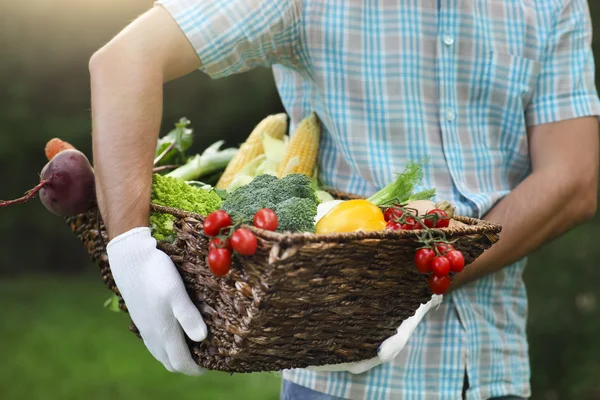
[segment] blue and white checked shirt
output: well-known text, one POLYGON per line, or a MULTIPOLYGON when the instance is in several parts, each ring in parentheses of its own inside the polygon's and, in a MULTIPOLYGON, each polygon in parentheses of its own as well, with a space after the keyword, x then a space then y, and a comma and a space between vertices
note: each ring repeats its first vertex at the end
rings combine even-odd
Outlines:
MULTIPOLYGON (((600 114, 600 104, 594 83, 594 61, 591 49, 591 22, 586 0, 163 0, 159 2, 168 10, 192 43, 203 63, 202 70, 216 79, 260 66, 272 68, 284 106, 292 119, 292 127, 314 109, 326 127, 319 155, 321 178, 327 186, 367 196, 390 182, 410 159, 418 162, 429 157, 424 186, 436 188, 439 198, 453 201, 461 215, 481 217, 531 172, 526 127, 577 117, 600 114)), ((528 346, 526 335, 527 300, 522 277, 525 260, 448 295, 439 309, 430 312, 415 331, 408 344, 395 360, 359 375, 347 373, 317 373, 304 370, 284 371, 284 378, 332 396, 355 399, 461 399, 465 371, 470 385, 466 397, 471 400, 506 395, 530 396, 528 346)))

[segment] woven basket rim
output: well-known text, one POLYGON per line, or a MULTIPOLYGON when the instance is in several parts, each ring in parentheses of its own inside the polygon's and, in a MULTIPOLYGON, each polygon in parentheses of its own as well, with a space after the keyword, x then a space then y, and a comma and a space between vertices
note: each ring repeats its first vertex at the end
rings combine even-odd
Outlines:
MULTIPOLYGON (((321 234, 305 232, 275 232, 262 229, 249 225, 240 225, 250 230, 258 236, 263 239, 274 242, 278 242, 282 245, 295 245, 303 243, 330 243, 334 242, 338 243, 374 239, 418 239, 422 231, 418 230, 404 230, 394 231, 390 230, 376 231, 363 231, 343 233, 333 233, 321 234)), ((489 221, 463 216, 455 216, 452 218, 467 225, 465 226, 441 228, 436 228, 430 229, 433 235, 441 237, 446 236, 453 237, 486 234, 499 234, 502 229, 501 225, 489 221)), ((199 214, 156 204, 151 202, 151 210, 172 215, 178 218, 186 219, 189 218, 202 222, 205 217, 199 214)), ((353 197, 358 198, 358 196, 349 195, 353 197)), ((336 192, 337 195, 342 192, 336 192)))

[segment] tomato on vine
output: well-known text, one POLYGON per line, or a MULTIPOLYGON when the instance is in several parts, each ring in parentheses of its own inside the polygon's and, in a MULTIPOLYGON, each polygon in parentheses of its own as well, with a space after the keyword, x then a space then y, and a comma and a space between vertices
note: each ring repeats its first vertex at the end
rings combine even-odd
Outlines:
POLYGON ((408 217, 405 219, 405 223, 401 224, 400 225, 401 229, 404 230, 411 230, 420 229, 421 227, 420 223, 414 218, 412 217, 408 217))
POLYGON ((384 213, 384 219, 386 222, 391 221, 395 221, 401 218, 404 213, 401 209, 394 207, 388 207, 384 213))
POLYGON ((440 255, 444 255, 448 252, 455 249, 454 248, 453 245, 449 243, 439 242, 435 244, 436 249, 439 253, 440 255))
POLYGON ((240 228, 235 231, 232 235, 230 239, 231 246, 235 251, 241 255, 246 256, 250 256, 255 254, 257 249, 257 241, 256 237, 249 229, 245 228, 240 228))
POLYGON ((402 230, 401 225, 401 224, 392 220, 391 220, 386 223, 386 229, 395 231, 402 230))
POLYGON ((450 272, 451 268, 451 264, 449 259, 445 256, 437 256, 432 260, 431 265, 431 269, 434 274, 438 276, 445 276, 450 272))
POLYGON ((223 210, 216 210, 208 215, 205 219, 203 225, 204 233, 209 236, 218 236, 222 229, 229 227, 232 223, 231 217, 223 210))
POLYGON ((465 264, 465 260, 463 255, 461 251, 455 250, 450 250, 446 255, 451 264, 451 271, 456 272, 461 272, 464 268, 465 264))
POLYGON ((438 209, 433 209, 428 211, 426 215, 429 216, 433 216, 437 214, 438 218, 434 226, 434 218, 426 218, 423 223, 429 228, 444 228, 449 226, 450 220, 446 212, 442 210, 438 209))
POLYGON ((276 213, 271 209, 267 208, 263 208, 256 212, 253 219, 253 225, 258 228, 263 229, 270 231, 275 231, 278 226, 278 218, 276 213))
POLYGON ((224 248, 217 248, 209 251, 208 258, 207 262, 210 269, 213 274, 220 277, 225 275, 229 272, 231 265, 231 253, 228 249, 224 248))
POLYGON ((214 237, 216 238, 211 239, 209 243, 209 251, 215 249, 221 248, 225 248, 229 250, 230 251, 232 251, 232 248, 230 242, 228 238, 223 239, 219 237, 214 237))
POLYGON ((448 289, 451 283, 451 281, 448 275, 440 276, 434 275, 436 274, 431 274, 429 278, 429 285, 432 292, 437 295, 441 295, 445 293, 448 289))
POLYGON ((422 248, 416 251, 414 263, 418 271, 425 274, 431 272, 431 265, 432 261, 436 256, 435 252, 431 249, 427 248, 422 248))

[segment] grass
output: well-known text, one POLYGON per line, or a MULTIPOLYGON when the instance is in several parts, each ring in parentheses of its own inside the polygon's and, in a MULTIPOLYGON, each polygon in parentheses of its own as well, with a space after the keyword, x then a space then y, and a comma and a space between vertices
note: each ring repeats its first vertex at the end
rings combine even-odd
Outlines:
POLYGON ((278 400, 280 377, 276 374, 230 374, 212 371, 201 377, 190 377, 168 373, 147 351, 141 341, 128 331, 128 318, 122 313, 113 313, 103 308, 103 302, 111 295, 97 275, 69 277, 30 276, 0 281, 0 303, 2 307, 2 322, 0 326, 0 385, 3 399, 51 400, 158 399, 247 399, 278 400))

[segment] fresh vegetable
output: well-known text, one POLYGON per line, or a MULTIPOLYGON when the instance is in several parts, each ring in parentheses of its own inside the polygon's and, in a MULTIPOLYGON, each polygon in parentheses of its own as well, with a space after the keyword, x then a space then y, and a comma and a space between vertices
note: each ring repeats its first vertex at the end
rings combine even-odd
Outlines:
POLYGON ((91 209, 95 203, 94 172, 87 157, 77 149, 67 149, 59 152, 45 165, 40 174, 40 182, 23 197, 8 201, 0 201, 0 207, 27 202, 39 192, 40 200, 47 210, 56 215, 65 217, 78 215, 91 209))
POLYGON ((268 208, 263 208, 256 213, 253 220, 254 227, 271 231, 275 231, 278 226, 278 218, 276 213, 272 210, 268 208))
POLYGON ((337 205, 319 220, 316 226, 316 233, 350 232, 361 231, 374 231, 383 230, 386 225, 383 213, 380 208, 366 200, 358 199, 345 201, 337 205))
POLYGON ((451 219, 454 217, 455 207, 449 202, 445 200, 443 200, 436 203, 435 208, 441 210, 446 213, 447 217, 451 219))
POLYGON ((228 249, 224 248, 217 248, 209 251, 207 259, 207 263, 212 273, 217 276, 221 277, 227 274, 231 268, 232 260, 232 254, 228 249))
POLYGON ((415 258, 415 265, 418 271, 425 274, 431 272, 432 266, 432 262, 436 256, 435 252, 428 248, 422 248, 416 251, 415 258))
POLYGON ((186 151, 190 148, 193 143, 193 130, 187 127, 191 122, 185 117, 179 120, 175 125, 175 128, 166 135, 158 140, 155 155, 154 165, 165 165, 171 162, 185 163, 187 159, 186 155, 186 151))
POLYGON ((278 176, 283 177, 289 174, 303 174, 312 178, 317 159, 321 130, 320 122, 317 117, 316 113, 312 112, 299 123, 290 139, 285 155, 280 162, 278 176))
POLYGON ((450 250, 445 256, 447 257, 451 264, 451 271, 454 272, 460 272, 464 269, 465 263, 464 256, 461 251, 455 250, 450 250))
POLYGON ((206 148, 202 154, 197 154, 187 159, 185 164, 173 170, 166 175, 167 176, 185 181, 194 181, 198 180, 202 177, 208 175, 225 168, 233 157, 234 157, 238 150, 234 148, 220 149, 224 142, 219 141, 206 148))
POLYGON ((217 184, 216 187, 220 189, 226 189, 246 165, 248 163, 264 153, 263 140, 263 133, 274 139, 282 139, 285 135, 287 131, 287 125, 288 119, 287 114, 283 113, 270 115, 265 118, 255 127, 246 140, 241 146, 239 150, 229 163, 217 184))
POLYGON ((62 151, 70 149, 76 149, 71 144, 58 138, 51 138, 47 143, 45 147, 45 154, 48 161, 51 161, 56 155, 62 151))
POLYGON ((450 272, 451 266, 450 262, 448 258, 444 256, 437 256, 432 260, 431 265, 431 269, 434 274, 440 276, 444 276, 448 274, 450 272))
POLYGON ((216 238, 211 239, 209 243, 209 251, 213 249, 221 248, 225 248, 231 251, 233 250, 233 249, 230 242, 228 238, 223 239, 219 237, 214 237, 216 238))
POLYGON ((220 234, 223 230, 231 226, 232 222, 231 218, 225 211, 221 210, 217 210, 210 213, 205 219, 203 223, 203 229, 205 234, 209 236, 216 236, 220 234))
POLYGON ((404 230, 414 230, 419 229, 422 227, 421 226, 414 217, 406 217, 405 222, 401 224, 400 225, 401 229, 404 230))
POLYGON ((430 228, 444 228, 449 226, 450 220, 445 212, 439 209, 432 209, 425 214, 428 215, 436 215, 439 217, 432 219, 427 219, 423 221, 425 225, 430 228))
POLYGON ((390 221, 394 222, 394 220, 401 218, 404 213, 401 209, 393 207, 388 207, 384 213, 384 217, 385 221, 390 221))
POLYGON ((248 162, 240 171, 227 187, 227 191, 230 192, 244 185, 248 184, 251 180, 260 175, 266 174, 278 176, 279 166, 286 152, 289 138, 285 135, 280 139, 275 138, 264 132, 261 136, 264 153, 258 156, 254 159, 248 162))
POLYGON ((389 206, 395 204, 404 204, 411 201, 420 200, 429 200, 435 196, 435 189, 424 190, 414 194, 415 187, 420 183, 423 178, 422 166, 413 162, 409 162, 402 173, 398 174, 396 178, 393 182, 374 194, 367 200, 379 206, 389 206))
POLYGON ((436 243, 435 247, 437 251, 440 255, 446 255, 446 253, 454 249, 453 245, 448 243, 440 242, 441 243, 436 243))
POLYGON ((446 275, 442 276, 439 276, 435 274, 431 274, 429 277, 429 285, 432 292, 437 295, 441 295, 445 293, 448 289, 451 283, 450 277, 446 275))
POLYGON ((335 200, 333 196, 323 188, 319 179, 319 173, 318 175, 319 170, 318 165, 315 165, 312 178, 311 179, 311 183, 316 193, 320 203, 323 203, 335 200))
MULTIPOLYGON (((156 204, 175 208, 196 213, 205 216, 218 209, 222 205, 222 200, 215 191, 200 189, 187 185, 184 181, 171 177, 154 174, 152 178, 152 192, 151 201, 156 204)), ((150 223, 153 237, 160 241, 171 241, 175 238, 173 230, 174 217, 169 214, 157 212, 152 212, 150 216, 150 223)))
POLYGON ((230 242, 233 249, 235 251, 241 255, 246 256, 250 256, 255 254, 257 249, 257 240, 255 235, 248 229, 244 228, 240 228, 233 233, 230 238, 230 242))
POLYGON ((388 220, 386 224, 385 229, 396 231, 402 230, 402 228, 401 224, 395 221, 391 220, 388 220))
POLYGON ((292 174, 280 179, 268 174, 257 176, 248 184, 230 193, 221 208, 229 214, 236 223, 252 224, 256 213, 263 208, 269 208, 277 214, 278 220, 277 232, 289 231, 294 232, 315 232, 314 218, 317 212, 317 206, 318 200, 309 178, 302 174, 292 174))

